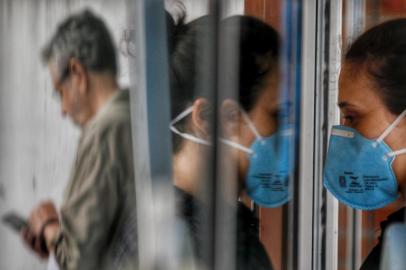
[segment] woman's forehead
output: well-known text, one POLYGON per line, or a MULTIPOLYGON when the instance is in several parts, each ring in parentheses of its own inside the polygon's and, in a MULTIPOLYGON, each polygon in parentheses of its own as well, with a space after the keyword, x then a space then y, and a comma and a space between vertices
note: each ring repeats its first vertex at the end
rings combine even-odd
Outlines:
POLYGON ((339 87, 338 104, 342 107, 354 106, 363 107, 371 107, 375 105, 383 105, 382 100, 378 93, 379 89, 376 89, 375 85, 371 76, 367 73, 367 69, 363 66, 356 64, 351 64, 347 63, 342 66, 340 73, 339 82, 339 87))

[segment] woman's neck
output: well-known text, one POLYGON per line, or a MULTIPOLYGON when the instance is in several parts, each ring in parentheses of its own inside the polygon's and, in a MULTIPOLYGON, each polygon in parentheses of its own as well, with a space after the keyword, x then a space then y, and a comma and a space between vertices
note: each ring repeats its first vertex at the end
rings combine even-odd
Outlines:
POLYGON ((203 176, 205 171, 203 168, 205 153, 204 155, 203 147, 195 143, 191 142, 184 142, 179 152, 173 155, 173 173, 174 185, 187 193, 192 195, 196 195, 200 186, 201 180, 203 176))

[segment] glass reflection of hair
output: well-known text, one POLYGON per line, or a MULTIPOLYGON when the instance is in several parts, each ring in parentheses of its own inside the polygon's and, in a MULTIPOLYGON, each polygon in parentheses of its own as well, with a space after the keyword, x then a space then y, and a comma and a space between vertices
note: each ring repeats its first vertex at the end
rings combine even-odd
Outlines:
MULTIPOLYGON (((230 29, 240 27, 239 34, 240 34, 239 43, 240 57, 238 100, 242 108, 247 112, 252 110, 264 88, 270 74, 275 73, 278 65, 277 62, 279 55, 279 38, 277 32, 270 26, 253 17, 245 16, 233 16, 222 21, 222 26, 230 29)), ((188 107, 192 105, 194 100, 198 97, 206 97, 209 95, 204 90, 197 85, 198 67, 198 63, 205 63, 204 59, 201 58, 202 55, 197 52, 203 48, 199 48, 199 40, 201 41, 203 36, 209 36, 210 34, 208 29, 210 17, 206 16, 197 19, 187 24, 184 23, 185 17, 181 16, 175 27, 174 20, 168 15, 168 23, 173 25, 169 27, 169 32, 172 33, 169 45, 171 57, 170 63, 171 95, 172 104, 171 117, 174 118, 188 107)), ((179 150, 182 139, 174 135, 173 140, 175 153, 179 150)), ((180 130, 185 130, 184 122, 178 124, 180 130)))
MULTIPOLYGON (((176 124, 178 130, 208 140, 207 115, 210 110, 210 103, 208 95, 198 82, 199 68, 206 63, 202 51, 202 41, 204 37, 210 37, 209 27, 211 18, 207 15, 185 24, 182 15, 175 26, 173 19, 168 16, 170 39, 169 49, 170 53, 171 113, 172 120, 193 105, 193 111, 191 115, 176 124)), ((272 123, 269 118, 276 119, 277 103, 275 99, 277 86, 277 66, 279 51, 279 38, 277 32, 271 27, 259 20, 248 16, 234 16, 221 21, 221 27, 232 29, 238 29, 239 37, 238 42, 240 54, 238 90, 238 100, 235 104, 237 115, 240 114, 240 107, 249 115, 260 107, 263 116, 263 105, 260 101, 265 101, 267 114, 261 118, 263 122, 272 123), (265 93, 272 98, 275 104, 268 108, 273 103, 263 99, 265 93)), ((183 210, 182 215, 187 219, 187 223, 194 228, 196 224, 196 218, 191 210, 196 202, 195 197, 200 186, 198 181, 203 181, 201 172, 205 169, 205 152, 209 147, 192 142, 173 134, 174 155, 173 159, 174 167, 174 182, 177 187, 178 196, 182 197, 181 202, 183 210)), ((264 248, 259 240, 258 231, 258 221, 250 210, 239 202, 237 213, 237 269, 273 269, 264 248)), ((254 139, 252 135, 245 144, 249 145, 254 139)), ((196 252, 199 253, 199 243, 195 242, 196 252)), ((273 126, 264 129, 272 130, 276 128, 273 120, 273 126)), ((244 121, 239 117, 239 125, 244 121)), ((237 135, 241 135, 239 126, 238 129, 237 135)), ((196 229, 192 229, 192 233, 196 234, 196 229)), ((195 234, 193 238, 198 238, 195 234)))

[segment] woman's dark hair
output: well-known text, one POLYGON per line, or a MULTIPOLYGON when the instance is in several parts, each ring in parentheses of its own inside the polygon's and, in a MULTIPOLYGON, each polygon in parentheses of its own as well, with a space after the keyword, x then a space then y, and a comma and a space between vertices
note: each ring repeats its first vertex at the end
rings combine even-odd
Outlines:
MULTIPOLYGON (((278 67, 279 50, 279 36, 274 28, 262 21, 254 17, 238 15, 227 18, 222 21, 222 27, 227 30, 226 33, 237 33, 239 45, 239 95, 238 93, 239 102, 243 109, 248 112, 253 108, 257 101, 258 97, 262 92, 264 84, 268 82, 266 79, 270 73, 275 72, 278 67)), ((234 38, 230 36, 229 38, 234 38)))
MULTIPOLYGON (((227 29, 226 33, 238 33, 239 59, 239 102, 243 109, 249 111, 253 108, 266 81, 267 75, 274 71, 277 67, 277 62, 279 55, 279 38, 278 34, 272 27, 261 21, 255 18, 247 16, 233 16, 221 21, 220 26, 223 29, 227 29)), ((203 53, 204 39, 210 38, 210 22, 213 18, 209 16, 205 16, 184 25, 184 17, 181 17, 177 24, 169 27, 170 74, 171 92, 171 114, 173 119, 189 106, 191 106, 194 100, 199 97, 207 97, 207 93, 198 84, 199 67, 204 65, 203 53)), ((174 146, 175 152, 178 151, 181 140, 178 136, 174 136, 174 146)), ((185 130, 185 126, 179 123, 177 127, 181 130, 185 130)), ((167 23, 174 23, 174 21, 168 18, 167 23)), ((235 38, 226 34, 225 38, 235 38)))
MULTIPOLYGON (((203 61, 203 57, 199 55, 203 50, 202 46, 204 37, 210 36, 209 30, 210 16, 205 16, 201 17, 189 23, 185 24, 185 15, 183 14, 178 19, 177 23, 167 14, 168 32, 169 64, 171 107, 171 115, 172 119, 193 104, 193 100, 198 96, 207 97, 207 94, 202 92, 202 88, 198 88, 199 66, 203 61)), ((179 136, 172 135, 173 153, 179 152, 182 140, 179 136)), ((186 130, 185 121, 182 121, 177 124, 177 128, 185 133, 186 130)))
POLYGON ((344 59, 353 63, 363 65, 368 73, 373 79, 377 90, 389 111, 395 114, 399 114, 406 109, 406 19, 396 19, 378 25, 370 29, 360 36, 350 47, 344 59))
POLYGON ((192 104, 195 97, 208 95, 202 92, 197 93, 198 76, 199 71, 198 69, 200 64, 203 60, 200 54, 203 50, 203 38, 210 35, 209 30, 210 16, 205 16, 201 17, 189 23, 185 24, 185 16, 182 15, 175 26, 174 20, 169 18, 166 21, 173 24, 167 28, 169 29, 169 40, 168 45, 170 58, 169 61, 170 86, 171 92, 171 117, 175 117, 192 104))

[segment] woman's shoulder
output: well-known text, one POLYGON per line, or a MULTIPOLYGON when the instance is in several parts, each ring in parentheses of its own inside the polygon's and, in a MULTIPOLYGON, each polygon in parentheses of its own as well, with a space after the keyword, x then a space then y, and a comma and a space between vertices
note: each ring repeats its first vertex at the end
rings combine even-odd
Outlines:
POLYGON ((404 222, 405 218, 405 207, 404 207, 391 214, 383 221, 382 221, 380 225, 381 229, 381 235, 380 235, 378 240, 379 240, 378 244, 375 246, 364 261, 360 269, 361 270, 370 270, 379 269, 380 262, 381 258, 382 248, 383 237, 387 228, 392 224, 395 223, 404 222))

